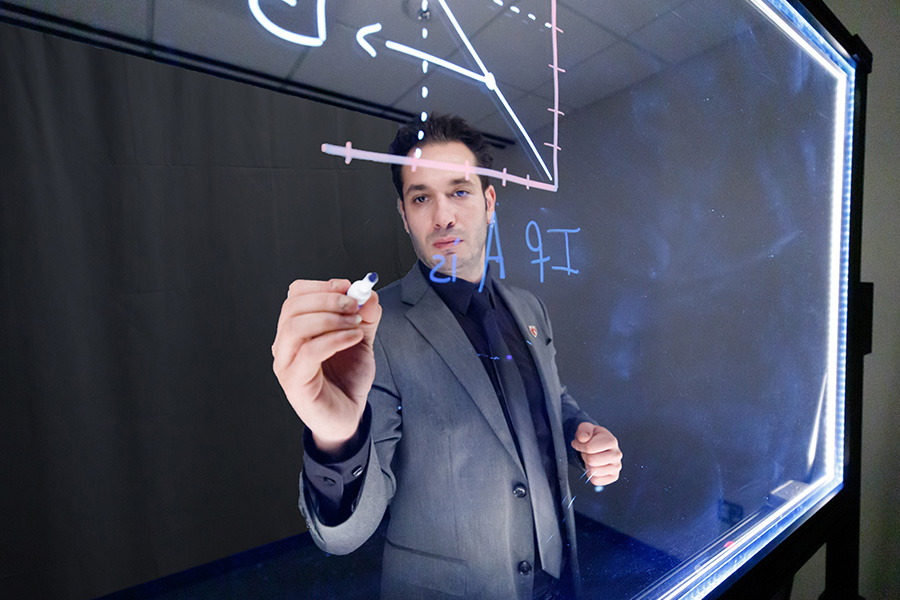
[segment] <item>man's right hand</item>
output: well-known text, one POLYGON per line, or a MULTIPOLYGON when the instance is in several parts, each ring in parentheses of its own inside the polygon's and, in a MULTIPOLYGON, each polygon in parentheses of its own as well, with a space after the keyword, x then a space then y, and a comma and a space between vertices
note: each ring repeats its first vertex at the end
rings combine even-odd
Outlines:
POLYGON ((293 409, 311 432, 316 446, 326 454, 337 455, 356 434, 375 375, 375 365, 373 345, 376 330, 381 317, 381 310, 376 293, 361 307, 346 293, 351 284, 349 280, 333 279, 329 281, 296 280, 291 284, 279 318, 276 337, 272 347, 274 371, 293 409))

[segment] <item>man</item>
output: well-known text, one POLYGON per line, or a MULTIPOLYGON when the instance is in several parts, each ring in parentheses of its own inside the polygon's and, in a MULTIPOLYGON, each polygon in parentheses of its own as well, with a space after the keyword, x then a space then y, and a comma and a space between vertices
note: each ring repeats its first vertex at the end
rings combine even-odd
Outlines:
POLYGON ((393 154, 460 166, 448 169, 394 165, 392 174, 399 194, 398 209, 420 262, 403 278, 360 305, 346 295, 350 281, 294 281, 283 306, 273 349, 275 372, 291 404, 307 428, 299 504, 316 544, 332 554, 350 553, 369 538, 390 506, 382 575, 382 598, 544 599, 569 597, 577 581, 574 522, 566 459, 582 460, 592 484, 605 485, 617 480, 622 456, 614 436, 583 413, 558 380, 550 324, 542 303, 527 291, 507 287, 485 270, 487 232, 494 215, 496 192, 487 179, 467 172, 467 165, 490 168, 491 159, 481 135, 459 118, 432 117, 425 123, 401 129, 390 148, 393 154))

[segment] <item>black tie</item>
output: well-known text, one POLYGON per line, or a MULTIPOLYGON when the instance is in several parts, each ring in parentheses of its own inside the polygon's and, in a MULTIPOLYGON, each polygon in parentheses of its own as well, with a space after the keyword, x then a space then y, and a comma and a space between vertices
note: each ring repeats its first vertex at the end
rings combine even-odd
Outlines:
POLYGON ((529 488, 541 565, 545 572, 556 578, 560 577, 562 557, 562 543, 555 503, 540 454, 536 432, 520 372, 501 334, 495 312, 486 293, 475 293, 472 298, 474 314, 481 317, 490 348, 491 362, 495 367, 506 404, 518 443, 520 453, 523 461, 529 488))

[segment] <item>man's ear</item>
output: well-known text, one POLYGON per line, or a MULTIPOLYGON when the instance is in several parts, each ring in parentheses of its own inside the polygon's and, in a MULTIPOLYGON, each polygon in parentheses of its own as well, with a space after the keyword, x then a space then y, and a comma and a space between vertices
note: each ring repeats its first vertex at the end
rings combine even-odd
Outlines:
POLYGON ((405 231, 409 234, 409 228, 406 217, 402 198, 398 197, 397 202, 397 210, 400 215, 403 222, 405 231))
POLYGON ((496 205, 496 192, 493 185, 489 185, 484 192, 485 200, 487 223, 489 226, 492 221, 496 205))

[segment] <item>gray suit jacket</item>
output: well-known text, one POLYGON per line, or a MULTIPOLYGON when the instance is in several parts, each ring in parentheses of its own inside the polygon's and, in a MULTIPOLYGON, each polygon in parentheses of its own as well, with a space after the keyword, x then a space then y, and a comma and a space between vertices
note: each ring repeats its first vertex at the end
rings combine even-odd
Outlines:
MULTIPOLYGON (((352 552, 372 535, 390 505, 382 574, 382 599, 459 598, 510 600, 531 598, 533 576, 519 573, 520 562, 535 563, 534 528, 530 500, 513 494, 515 485, 528 482, 490 378, 457 321, 416 265, 403 279, 378 292, 384 310, 375 341, 376 377, 368 399, 373 413, 368 465, 352 516, 336 526, 326 526, 317 517, 307 490, 301 490, 300 505, 315 543, 331 554, 352 552)), ((557 461, 570 564, 577 579, 574 523, 566 462, 575 455, 569 444, 580 421, 593 421, 581 411, 559 382, 549 319, 541 302, 529 292, 497 283, 497 289, 511 311, 530 347, 542 381, 557 461)))

